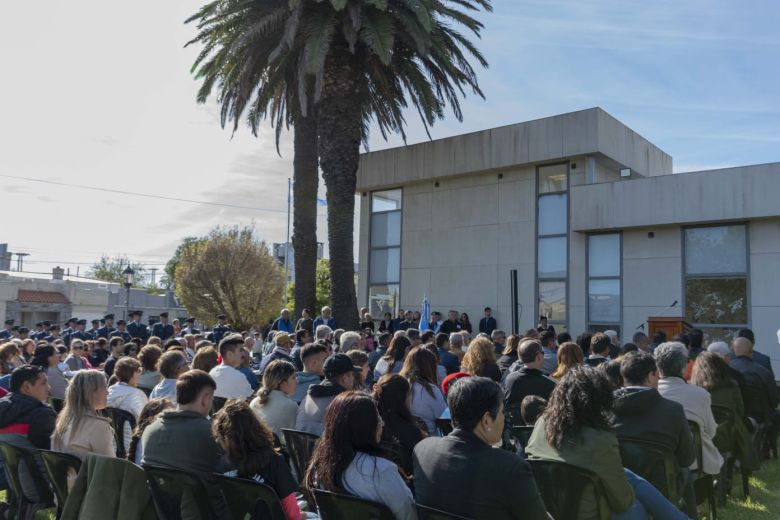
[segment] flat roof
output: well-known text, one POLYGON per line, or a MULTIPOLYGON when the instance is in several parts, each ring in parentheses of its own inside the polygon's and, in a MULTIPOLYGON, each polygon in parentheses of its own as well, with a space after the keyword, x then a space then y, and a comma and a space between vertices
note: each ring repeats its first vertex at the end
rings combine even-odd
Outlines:
MULTIPOLYGON (((7 271, 3 270, 0 273, 0 277, 4 276, 22 281, 23 280, 43 280, 54 281, 51 273, 7 271)), ((68 282, 72 282, 97 285, 106 287, 113 286, 119 286, 116 283, 83 277, 64 275, 63 280, 68 282)))

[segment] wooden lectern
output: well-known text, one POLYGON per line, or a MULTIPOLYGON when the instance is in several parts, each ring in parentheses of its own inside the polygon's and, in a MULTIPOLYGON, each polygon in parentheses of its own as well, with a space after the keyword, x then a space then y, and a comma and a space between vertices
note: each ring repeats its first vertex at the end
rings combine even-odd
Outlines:
POLYGON ((669 340, 676 335, 691 329, 691 325, 687 323, 683 317, 648 317, 648 334, 651 340, 656 331, 663 331, 669 340))

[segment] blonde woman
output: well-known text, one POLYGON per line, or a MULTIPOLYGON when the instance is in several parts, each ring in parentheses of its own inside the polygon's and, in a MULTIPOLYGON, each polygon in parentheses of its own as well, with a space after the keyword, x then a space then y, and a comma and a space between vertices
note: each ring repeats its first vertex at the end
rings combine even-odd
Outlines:
POLYGON ((292 398, 297 388, 297 380, 295 374, 295 366, 290 362, 283 360, 275 360, 267 365, 263 375, 262 386, 258 392, 256 398, 252 400, 250 407, 261 422, 270 428, 275 435, 282 441, 283 439, 282 429, 295 429, 298 406, 292 398))
POLYGON ((470 343, 468 350, 464 356, 461 365, 461 370, 472 375, 486 377, 490 378, 498 382, 501 380, 501 373, 496 360, 494 344, 488 338, 482 337, 478 337, 470 343))
POLYGON ((81 370, 75 374, 68 387, 66 394, 65 405, 58 417, 52 440, 52 450, 69 453, 81 457, 91 453, 115 458, 114 436, 109 419, 99 416, 98 411, 107 407, 108 389, 104 372, 95 370, 81 370))
POLYGON ((584 356, 582 350, 578 344, 573 342, 564 342, 559 348, 557 352, 557 368, 550 376, 552 379, 559 380, 565 375, 567 371, 576 366, 583 364, 584 356))

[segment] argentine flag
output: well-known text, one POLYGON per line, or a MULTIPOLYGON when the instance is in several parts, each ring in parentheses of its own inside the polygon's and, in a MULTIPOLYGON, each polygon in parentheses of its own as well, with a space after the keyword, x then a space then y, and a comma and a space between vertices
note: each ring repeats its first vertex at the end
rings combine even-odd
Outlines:
POLYGON ((421 316, 420 321, 418 325, 418 329, 422 332, 429 329, 430 313, 430 307, 427 295, 424 295, 421 307, 421 316))

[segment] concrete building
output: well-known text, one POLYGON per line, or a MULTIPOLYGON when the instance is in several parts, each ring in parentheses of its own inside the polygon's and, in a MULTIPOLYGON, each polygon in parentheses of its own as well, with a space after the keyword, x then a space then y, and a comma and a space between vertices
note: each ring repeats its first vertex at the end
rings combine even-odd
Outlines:
POLYGON ((577 112, 363 155, 357 180, 361 203, 358 304, 368 306, 376 318, 385 310, 418 309, 425 293, 433 310, 468 312, 475 327, 485 306, 491 306, 501 328, 509 329, 512 311, 510 272, 517 269, 519 330, 532 327, 543 313, 557 329, 577 334, 586 330, 617 329, 625 341, 653 315, 682 316, 712 338, 726 337, 745 325, 755 330, 758 348, 780 365, 777 333, 780 319, 780 163, 673 175, 672 157, 598 107, 577 112))

